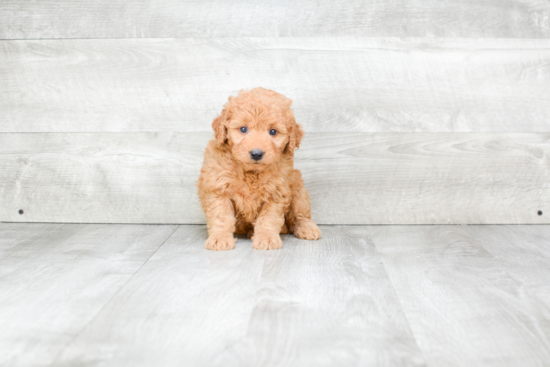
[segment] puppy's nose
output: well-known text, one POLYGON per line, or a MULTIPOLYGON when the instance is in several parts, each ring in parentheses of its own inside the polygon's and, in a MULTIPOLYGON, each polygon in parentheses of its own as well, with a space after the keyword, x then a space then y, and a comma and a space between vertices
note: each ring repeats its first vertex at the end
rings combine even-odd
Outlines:
POLYGON ((257 161, 261 160, 264 154, 264 152, 258 149, 253 149, 255 150, 250 151, 250 155, 253 160, 257 161))

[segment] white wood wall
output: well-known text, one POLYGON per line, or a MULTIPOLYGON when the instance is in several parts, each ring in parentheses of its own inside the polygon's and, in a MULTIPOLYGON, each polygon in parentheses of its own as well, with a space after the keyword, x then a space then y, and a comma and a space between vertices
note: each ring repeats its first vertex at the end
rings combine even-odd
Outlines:
POLYGON ((293 99, 296 116, 307 132, 303 146, 296 154, 296 164, 303 172, 312 200, 314 220, 324 224, 544 223, 550 223, 550 2, 546 0, 368 1, 172 1, 25 1, 5 0, 0 3, 0 221, 134 223, 205 223, 194 188, 212 121, 230 95, 243 88, 261 86, 278 91, 293 99))
POLYGON ((196 37, 336 37, 348 36, 369 37, 435 37, 544 38, 550 36, 550 13, 548 0, 455 0, 451 1, 431 0, 308 0, 268 0, 264 1, 244 0, 164 0, 160 1, 146 0, 72 0, 60 1, 2 0, 0 10, 0 38, 6 39, 115 38, 173 38, 196 37))

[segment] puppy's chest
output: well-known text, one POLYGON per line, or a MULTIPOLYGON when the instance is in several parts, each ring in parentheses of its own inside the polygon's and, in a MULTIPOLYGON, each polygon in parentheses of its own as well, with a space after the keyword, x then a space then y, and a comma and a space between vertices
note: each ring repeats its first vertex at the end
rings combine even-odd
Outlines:
POLYGON ((284 184, 285 183, 278 180, 262 180, 255 177, 249 177, 244 180, 233 183, 230 188, 231 198, 233 201, 238 212, 246 217, 250 216, 255 217, 260 210, 263 204, 271 200, 280 200, 281 196, 281 191, 286 191, 287 189, 284 184))

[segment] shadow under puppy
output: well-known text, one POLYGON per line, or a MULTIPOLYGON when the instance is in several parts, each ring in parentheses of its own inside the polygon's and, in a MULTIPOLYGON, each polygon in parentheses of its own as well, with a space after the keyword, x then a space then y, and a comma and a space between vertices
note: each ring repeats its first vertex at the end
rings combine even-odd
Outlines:
POLYGON ((304 133, 295 120, 291 105, 292 101, 279 93, 262 88, 251 89, 240 91, 237 97, 230 97, 221 114, 212 122, 215 138, 209 142, 204 155, 204 160, 197 186, 202 207, 206 215, 209 236, 204 247, 210 250, 229 250, 234 248, 236 240, 234 234, 246 234, 253 239, 253 248, 266 250, 282 248, 280 233, 292 233, 300 239, 315 240, 321 238, 321 231, 311 219, 310 201, 300 171, 294 169, 293 162, 294 150, 298 148, 304 133))

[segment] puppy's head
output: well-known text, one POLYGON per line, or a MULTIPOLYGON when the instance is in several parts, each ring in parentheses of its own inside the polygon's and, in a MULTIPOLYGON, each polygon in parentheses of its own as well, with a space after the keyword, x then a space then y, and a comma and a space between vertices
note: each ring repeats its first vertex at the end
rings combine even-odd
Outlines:
POLYGON ((240 91, 237 97, 230 97, 221 114, 213 121, 212 126, 219 146, 230 151, 235 159, 247 170, 255 170, 259 171, 283 159, 293 158, 294 150, 298 148, 304 133, 300 126, 296 123, 291 106, 291 100, 276 92, 262 88, 257 88, 250 90, 240 91))

